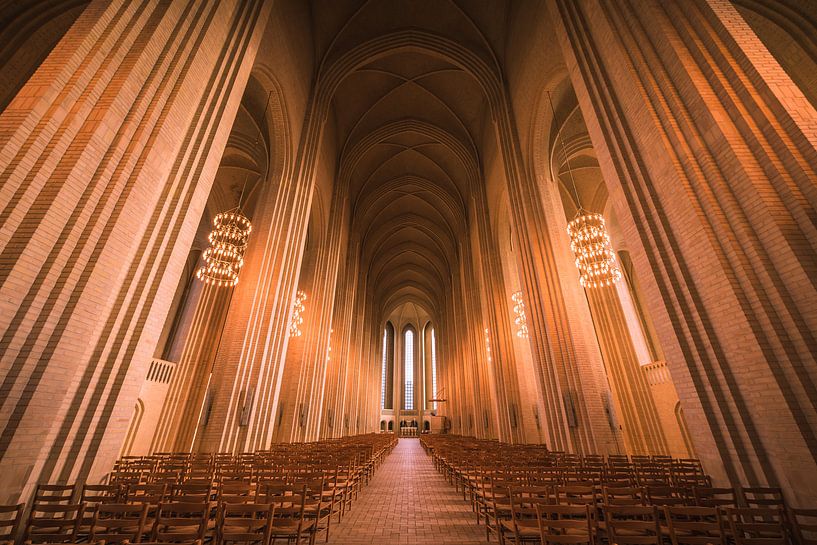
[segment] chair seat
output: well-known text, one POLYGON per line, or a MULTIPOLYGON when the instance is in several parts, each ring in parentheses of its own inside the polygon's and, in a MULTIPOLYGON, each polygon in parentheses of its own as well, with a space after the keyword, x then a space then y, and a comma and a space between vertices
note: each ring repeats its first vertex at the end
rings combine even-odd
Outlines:
MULTIPOLYGON (((291 535, 298 531, 299 521, 295 520, 277 520, 272 523, 271 533, 274 535, 291 535)), ((314 520, 304 520, 300 527, 302 532, 310 531, 315 525, 314 520)))
POLYGON ((539 530, 537 521, 517 521, 516 526, 512 520, 502 520, 501 524, 504 530, 514 533, 518 532, 522 537, 539 536, 539 530))

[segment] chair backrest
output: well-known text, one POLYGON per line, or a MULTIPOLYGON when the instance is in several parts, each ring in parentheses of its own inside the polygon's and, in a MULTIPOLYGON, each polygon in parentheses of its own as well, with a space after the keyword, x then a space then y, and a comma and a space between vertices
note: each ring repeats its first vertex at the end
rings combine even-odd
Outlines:
POLYGON ((170 501, 177 502, 192 503, 202 501, 211 501, 213 492, 213 485, 212 481, 207 480, 203 482, 188 482, 180 484, 170 484, 170 501))
POLYGON ((605 518, 609 535, 609 541, 618 545, 662 545, 662 536, 660 528, 659 514, 656 506, 627 505, 627 506, 606 504, 604 508, 605 518))
POLYGON ((722 517, 716 507, 684 506, 665 506, 663 508, 669 534, 673 545, 726 545, 725 536, 722 517))
POLYGON ((772 487, 747 487, 740 490, 741 495, 745 507, 753 508, 757 507, 762 508, 775 508, 786 509, 784 498, 780 488, 772 487))
POLYGON ((175 470, 155 471, 148 474, 147 477, 149 482, 170 485, 181 482, 182 478, 182 469, 177 469, 175 470))
POLYGON ((21 504, 12 505, 0 505, 0 542, 5 541, 14 541, 18 530, 19 530, 25 508, 25 504, 21 504))
POLYGON ((228 482, 222 482, 218 484, 217 501, 220 503, 255 503, 256 490, 254 486, 251 482, 243 481, 230 481, 228 482))
POLYGON ((273 504, 243 503, 220 503, 216 523, 216 545, 222 545, 228 542, 257 543, 266 545, 270 540, 275 508, 273 504))
POLYGON ((792 525, 794 537, 798 545, 817 545, 817 509, 807 509, 793 508, 789 510, 789 519, 792 525))
POLYGON ((30 511, 24 537, 24 541, 40 543, 74 542, 78 532, 85 506, 81 503, 64 505, 47 503, 43 504, 35 503, 30 511))
POLYGON ((599 502, 598 495, 594 486, 588 485, 564 485, 555 488, 556 503, 567 505, 590 505, 594 510, 599 502))
POLYGON ((107 544, 112 543, 120 543, 126 541, 133 543, 140 542, 146 531, 146 527, 149 504, 100 504, 95 507, 91 524, 89 540, 93 542, 98 541, 103 541, 107 544))
POLYGON ((65 505, 72 504, 76 488, 74 485, 38 484, 35 490, 33 501, 38 504, 61 504, 65 505))
POLYGON ((152 539, 159 541, 173 542, 184 541, 192 541, 198 539, 203 539, 207 528, 207 523, 209 516, 209 502, 165 502, 160 504, 152 534, 152 539))
POLYGON ((554 544, 563 545, 579 545, 583 544, 594 545, 594 533, 593 528, 595 524, 590 505, 566 505, 536 504, 536 509, 540 538, 542 545, 554 544))
POLYGON ((788 541, 784 511, 779 508, 727 508, 726 513, 729 523, 731 536, 736 545, 786 545, 788 541))
POLYGON ((693 495, 695 504, 699 506, 710 507, 737 508, 738 506, 736 491, 732 488, 702 487, 693 487, 693 495))
POLYGON ((647 504, 646 490, 642 487, 615 487, 603 486, 603 500, 605 505, 622 505, 643 506, 647 504))
POLYGON ((120 498, 122 492, 121 487, 117 484, 86 484, 82 484, 80 500, 88 506, 103 503, 116 503, 120 498))
POLYGON ((131 484, 127 486, 125 496, 125 503, 145 503, 153 505, 157 505, 167 500, 167 485, 163 483, 152 483, 150 484, 131 484))
POLYGON ((646 495, 648 504, 662 506, 666 505, 675 506, 686 505, 689 500, 685 495, 683 490, 673 486, 659 485, 646 486, 646 495))

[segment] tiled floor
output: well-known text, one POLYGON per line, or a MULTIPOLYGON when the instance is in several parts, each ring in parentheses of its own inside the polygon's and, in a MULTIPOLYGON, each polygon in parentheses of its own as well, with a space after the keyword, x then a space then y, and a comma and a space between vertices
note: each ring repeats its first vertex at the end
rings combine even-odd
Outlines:
MULTIPOLYGON (((332 524, 330 545, 379 545, 402 544, 433 545, 482 545, 486 543, 484 525, 476 526, 476 515, 472 512, 469 504, 435 470, 430 458, 424 452, 417 439, 403 438, 378 470, 368 486, 364 487, 351 512, 346 515, 340 525, 332 524)), ((323 541, 325 535, 319 534, 318 543, 323 541)))

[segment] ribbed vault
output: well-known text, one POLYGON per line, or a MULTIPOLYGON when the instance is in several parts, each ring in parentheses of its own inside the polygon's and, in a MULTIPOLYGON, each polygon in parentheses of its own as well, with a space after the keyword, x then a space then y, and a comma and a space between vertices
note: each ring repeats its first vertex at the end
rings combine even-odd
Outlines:
POLYGON ((472 76, 455 64, 422 51, 399 49, 360 63, 339 82, 332 100, 332 114, 341 153, 339 179, 348 192, 352 210, 351 239, 360 242, 360 264, 367 280, 369 302, 380 322, 394 309, 407 302, 420 306, 433 316, 444 316, 444 305, 451 305, 452 281, 461 257, 459 248, 468 233, 467 203, 479 171, 476 141, 482 133, 488 107, 483 91, 472 76))

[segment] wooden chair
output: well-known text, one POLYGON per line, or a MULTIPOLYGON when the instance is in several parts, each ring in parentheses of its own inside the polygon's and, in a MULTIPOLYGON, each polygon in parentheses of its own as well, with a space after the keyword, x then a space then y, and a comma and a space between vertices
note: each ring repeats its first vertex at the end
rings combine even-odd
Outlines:
POLYGON ((82 539, 90 535, 90 528, 94 514, 94 508, 98 505, 104 503, 115 503, 119 501, 121 493, 121 486, 118 484, 88 484, 86 483, 82 485, 80 496, 80 501, 85 504, 86 508, 79 529, 80 538, 82 539))
POLYGON ((271 540, 272 523, 274 516, 274 506, 270 504, 246 503, 221 503, 218 509, 215 540, 216 545, 239 542, 250 544, 267 545, 271 540))
POLYGON ((0 545, 13 545, 21 524, 25 507, 24 503, 13 505, 0 505, 0 545))
POLYGON ((107 544, 128 542, 133 543, 140 543, 147 530, 147 520, 149 505, 142 502, 142 504, 100 504, 95 507, 90 528, 89 540, 93 542, 98 541, 103 541, 107 544))
POLYGON ((663 538, 660 526, 658 507, 652 506, 630 505, 626 506, 616 505, 604 505, 607 534, 609 543, 619 545, 662 545, 663 538))
POLYGON ((663 510, 670 538, 672 545, 723 545, 727 543, 723 526, 723 520, 717 508, 713 507, 683 506, 664 506, 663 510))
POLYGON ((55 504, 47 503, 43 504, 35 503, 30 511, 25 531, 24 540, 34 543, 72 543, 76 541, 84 510, 84 504, 71 504, 67 505, 59 503, 55 504))
POLYGON ((539 540, 542 545, 593 545, 595 541, 595 534, 593 527, 590 505, 558 505, 536 504, 536 509, 539 534, 539 540))
POLYGON ((207 529, 207 524, 209 516, 209 502, 167 502, 159 505, 151 537, 152 541, 173 542, 191 542, 197 540, 204 540, 207 529))
POLYGON ((531 542, 539 542, 539 528, 537 506, 555 503, 551 487, 531 486, 523 487, 512 487, 509 492, 509 497, 511 512, 511 520, 504 520, 500 521, 503 527, 503 533, 511 535, 515 545, 531 542))
POLYGON ((788 541, 784 513, 782 509, 776 508, 727 508, 726 513, 730 528, 730 536, 734 541, 736 545, 786 545, 788 541))
POLYGON ((817 545, 817 509, 805 509, 793 508, 789 510, 789 520, 792 527, 792 532, 794 540, 797 545, 817 545))
POLYGON ((506 480, 505 475, 494 475, 490 484, 485 490, 484 516, 486 523, 486 538, 489 542, 491 533, 495 533, 501 545, 504 545, 504 540, 505 530, 502 521, 506 521, 511 520, 510 488, 515 486, 515 482, 506 480))
POLYGON ((306 485, 291 485, 285 488, 267 489, 267 494, 265 498, 274 508, 274 515, 271 530, 272 543, 279 539, 285 539, 289 542, 293 540, 299 545, 302 540, 313 542, 315 521, 307 519, 305 515, 306 485))
POLYGON ((334 506, 331 494, 327 496, 327 486, 326 479, 322 473, 302 482, 305 486, 305 516, 315 522, 314 533, 316 534, 321 531, 326 531, 326 541, 328 542, 332 515, 334 506))

